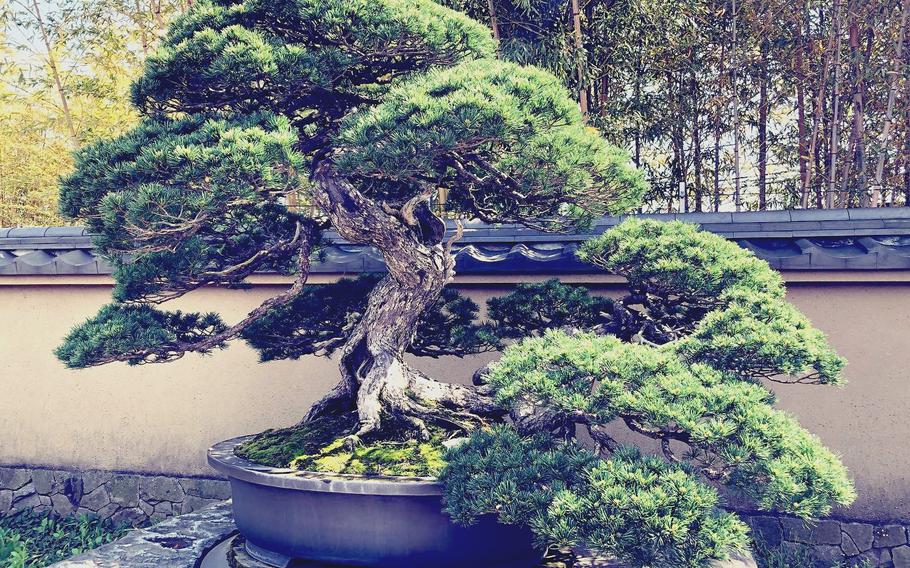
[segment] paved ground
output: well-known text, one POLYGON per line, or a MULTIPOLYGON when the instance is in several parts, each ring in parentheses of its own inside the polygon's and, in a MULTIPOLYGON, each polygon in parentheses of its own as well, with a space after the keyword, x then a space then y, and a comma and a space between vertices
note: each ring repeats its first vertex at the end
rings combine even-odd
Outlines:
MULTIPOLYGON (((247 554, 243 545, 243 537, 237 536, 227 542, 221 544, 206 557, 200 568, 272 568, 252 558, 247 554)), ((589 556, 566 554, 556 554, 542 562, 539 568, 624 568, 624 565, 608 559, 589 556)), ((711 568, 756 568, 750 557, 746 559, 733 559, 712 564, 711 568)), ((341 568, 336 565, 332 566, 311 562, 293 561, 288 568, 341 568)))
MULTIPOLYGON (((244 550, 242 537, 233 537, 236 531, 231 512, 231 502, 227 501, 196 512, 171 518, 146 529, 133 530, 121 539, 65 561, 52 565, 54 568, 271 568, 249 557, 244 550)), ((608 559, 562 554, 547 558, 538 568, 622 568, 622 565, 608 559)), ((711 568, 755 568, 755 562, 749 558, 712 563, 711 568)), ((289 568, 340 568, 294 561, 289 568)))

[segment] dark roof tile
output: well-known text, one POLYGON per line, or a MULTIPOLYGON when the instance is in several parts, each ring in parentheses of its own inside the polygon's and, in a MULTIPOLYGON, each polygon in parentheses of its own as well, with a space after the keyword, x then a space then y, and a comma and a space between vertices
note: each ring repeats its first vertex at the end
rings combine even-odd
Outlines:
MULTIPOLYGON (((868 269, 910 269, 910 207, 854 210, 799 210, 771 212, 660 214, 642 216, 666 221, 676 219, 698 223, 705 229, 735 240, 777 268, 795 270, 868 269)), ((464 222, 464 237, 455 245, 456 269, 459 273, 525 273, 594 272, 594 268, 578 261, 573 255, 579 243, 617 224, 622 217, 607 217, 595 220, 590 230, 575 234, 549 234, 517 225, 492 226, 477 222, 464 222)), ((113 267, 92 250, 91 239, 82 227, 51 227, 40 228, 0 229, 0 275, 55 274, 110 274, 113 267)), ((324 259, 313 266, 314 273, 350 274, 383 270, 382 256, 371 248, 346 242, 334 232, 327 231, 324 259)))

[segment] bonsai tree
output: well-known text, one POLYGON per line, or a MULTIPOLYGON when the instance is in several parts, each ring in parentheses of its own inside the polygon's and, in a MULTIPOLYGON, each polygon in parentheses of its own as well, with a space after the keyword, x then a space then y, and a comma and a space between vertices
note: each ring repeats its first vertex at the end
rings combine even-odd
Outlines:
POLYGON ((532 527, 544 544, 580 544, 643 565, 698 565, 746 542, 744 524, 718 508, 719 495, 705 480, 742 490, 762 507, 812 517, 853 498, 849 480, 836 458, 790 417, 772 408, 773 397, 760 380, 836 383, 843 363, 802 316, 784 301, 781 279, 762 262, 732 244, 684 225, 629 221, 583 247, 582 258, 628 278, 631 293, 617 302, 554 282, 519 287, 512 295, 490 301, 488 321, 477 321, 478 306, 446 286, 454 274, 453 248, 461 235, 459 218, 515 223, 560 232, 635 206, 646 187, 625 156, 587 126, 565 88, 547 71, 496 60, 496 45, 485 27, 430 0, 201 0, 175 22, 132 89, 142 122, 124 136, 79 151, 76 172, 62 182, 61 211, 88 224, 98 249, 115 267, 114 301, 70 333, 55 354, 75 369, 119 361, 133 364, 164 363, 191 353, 211 353, 239 337, 259 351, 262 360, 336 355, 341 381, 306 413, 299 428, 263 434, 241 450, 254 457, 339 472, 371 458, 423 462, 393 473, 438 473, 446 485, 446 508, 461 523, 488 513, 532 527), (294 283, 235 323, 224 322, 217 314, 165 311, 161 305, 204 286, 243 288, 248 275, 267 270, 294 275, 294 283), (387 273, 307 287, 310 262, 319 255, 322 232, 330 228, 348 241, 373 246, 384 256, 387 273), (436 381, 405 362, 405 354, 440 357, 507 347, 500 362, 479 372, 472 387, 436 381), (618 424, 654 442, 661 459, 619 445, 614 431, 618 424), (395 439, 428 442, 397 452, 375 443, 395 439), (442 192, 455 222, 448 226, 435 205, 442 192), (574 439, 579 425, 594 439, 593 451, 574 439), (441 441, 455 447, 442 456, 441 441))

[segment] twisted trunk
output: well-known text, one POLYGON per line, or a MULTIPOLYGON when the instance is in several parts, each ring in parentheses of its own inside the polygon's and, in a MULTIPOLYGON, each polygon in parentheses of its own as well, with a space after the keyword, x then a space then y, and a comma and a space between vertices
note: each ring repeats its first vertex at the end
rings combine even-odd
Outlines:
POLYGON ((396 212, 369 199, 336 173, 330 159, 317 164, 313 174, 315 202, 329 218, 342 237, 350 241, 374 246, 383 254, 388 272, 370 294, 365 312, 350 334, 342 350, 340 360, 341 382, 322 400, 313 407, 304 420, 312 420, 326 413, 356 410, 359 417, 359 428, 348 441, 356 444, 363 436, 378 431, 386 417, 411 425, 424 437, 428 435, 426 420, 441 421, 463 426, 496 412, 491 400, 478 389, 438 382, 409 367, 402 359, 411 342, 420 317, 439 297, 444 287, 454 277, 454 259, 450 253, 451 242, 444 242, 445 224, 429 209, 428 196, 416 198, 396 212))

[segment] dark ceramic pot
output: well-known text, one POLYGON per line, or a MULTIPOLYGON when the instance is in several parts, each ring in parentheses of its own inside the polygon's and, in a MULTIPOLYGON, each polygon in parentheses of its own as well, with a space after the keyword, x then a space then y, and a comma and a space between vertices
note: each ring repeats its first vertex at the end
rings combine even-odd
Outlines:
POLYGON ((385 568, 530 568, 539 564, 542 554, 533 548, 531 533, 526 529, 500 524, 493 518, 484 518, 468 528, 457 525, 441 510, 442 484, 430 478, 389 478, 325 474, 262 466, 236 456, 233 449, 247 438, 240 437, 217 444, 208 451, 208 463, 228 477, 231 483, 235 522, 247 542, 248 552, 257 559, 276 566, 283 566, 295 559, 354 566, 385 568))

